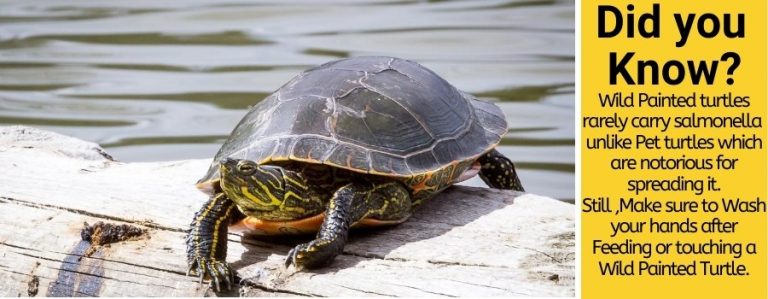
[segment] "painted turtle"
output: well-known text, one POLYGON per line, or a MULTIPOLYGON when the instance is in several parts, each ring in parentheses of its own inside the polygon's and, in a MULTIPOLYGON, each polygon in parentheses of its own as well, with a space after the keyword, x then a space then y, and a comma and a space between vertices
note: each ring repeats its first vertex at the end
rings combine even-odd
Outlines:
POLYGON ((406 221, 414 207, 453 184, 478 174, 491 188, 523 190, 512 162, 494 149, 507 129, 505 118, 499 107, 462 92, 428 69, 412 61, 388 57, 356 57, 327 63, 301 73, 251 109, 236 127, 214 158, 213 163, 197 186, 211 197, 195 215, 186 241, 190 274, 211 278, 215 290, 233 285, 234 273, 226 262, 228 224, 238 222, 260 234, 288 234, 317 232, 316 238, 310 242, 298 245, 289 252, 285 264, 299 269, 320 267, 331 261, 344 249, 350 227, 397 224, 406 221))

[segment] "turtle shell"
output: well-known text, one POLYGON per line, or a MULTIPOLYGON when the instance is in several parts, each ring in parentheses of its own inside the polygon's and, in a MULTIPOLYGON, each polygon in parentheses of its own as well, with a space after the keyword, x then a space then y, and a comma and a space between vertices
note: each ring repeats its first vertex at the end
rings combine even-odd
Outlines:
POLYGON ((415 62, 391 57, 356 57, 330 62, 301 73, 252 108, 238 124, 215 157, 213 164, 202 181, 218 178, 218 161, 224 158, 248 159, 261 163, 273 161, 296 161, 334 166, 361 173, 398 177, 409 177, 437 170, 452 163, 475 159, 495 146, 507 129, 505 118, 500 108, 491 103, 479 100, 458 90, 435 73, 415 62))

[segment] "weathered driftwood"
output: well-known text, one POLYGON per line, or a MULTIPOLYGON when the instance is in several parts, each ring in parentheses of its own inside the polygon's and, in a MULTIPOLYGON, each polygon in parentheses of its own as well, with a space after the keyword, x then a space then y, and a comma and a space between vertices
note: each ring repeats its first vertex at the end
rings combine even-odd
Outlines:
MULTIPOLYGON (((209 164, 209 159, 152 163, 124 163, 113 161, 98 145, 44 131, 16 126, 0 128, 0 296, 66 295, 71 296, 193 296, 211 294, 206 285, 201 287, 195 278, 186 276, 184 232, 194 212, 206 198, 192 186, 209 164), (99 220, 134 225, 148 230, 144 236, 88 250, 90 244, 81 240, 80 233, 84 222, 93 223, 99 220)), ((287 272, 282 265, 286 252, 298 242, 295 238, 255 239, 236 231, 230 233, 228 260, 243 279, 240 289, 229 294, 253 295, 366 296, 572 296, 574 291, 574 209, 572 205, 539 196, 480 188, 455 187, 423 205, 408 222, 395 227, 355 232, 342 255, 328 268, 309 272, 287 272)))

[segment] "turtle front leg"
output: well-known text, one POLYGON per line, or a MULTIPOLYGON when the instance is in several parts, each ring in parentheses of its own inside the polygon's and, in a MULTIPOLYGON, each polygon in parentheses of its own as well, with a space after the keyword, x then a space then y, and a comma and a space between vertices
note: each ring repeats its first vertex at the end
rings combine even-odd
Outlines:
POLYGON ((494 149, 479 158, 478 160, 481 164, 480 177, 489 187, 497 189, 509 189, 519 191, 525 191, 516 172, 514 164, 506 157, 494 149))
POLYGON ((237 209, 234 203, 223 193, 219 193, 212 196, 195 215, 186 238, 188 263, 189 267, 187 273, 200 277, 201 284, 206 277, 211 279, 214 290, 218 292, 224 288, 230 289, 234 282, 235 273, 226 262, 228 225, 233 221, 243 217, 237 209))
POLYGON ((315 239, 308 243, 298 245, 289 252, 285 264, 287 268, 292 264, 298 269, 320 267, 329 263, 342 252, 347 240, 349 227, 361 220, 369 217, 382 223, 391 224, 402 222, 410 216, 411 204, 410 194, 400 182, 393 182, 374 184, 367 182, 353 182, 338 189, 330 200, 328 205, 323 223, 315 239))

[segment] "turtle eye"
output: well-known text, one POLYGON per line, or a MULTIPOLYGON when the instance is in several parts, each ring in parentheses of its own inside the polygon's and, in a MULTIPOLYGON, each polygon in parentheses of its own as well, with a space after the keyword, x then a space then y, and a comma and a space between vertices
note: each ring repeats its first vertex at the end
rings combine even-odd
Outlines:
POLYGON ((240 173, 244 175, 250 175, 254 173, 256 169, 256 165, 253 163, 249 161, 242 161, 238 163, 237 168, 240 173))

